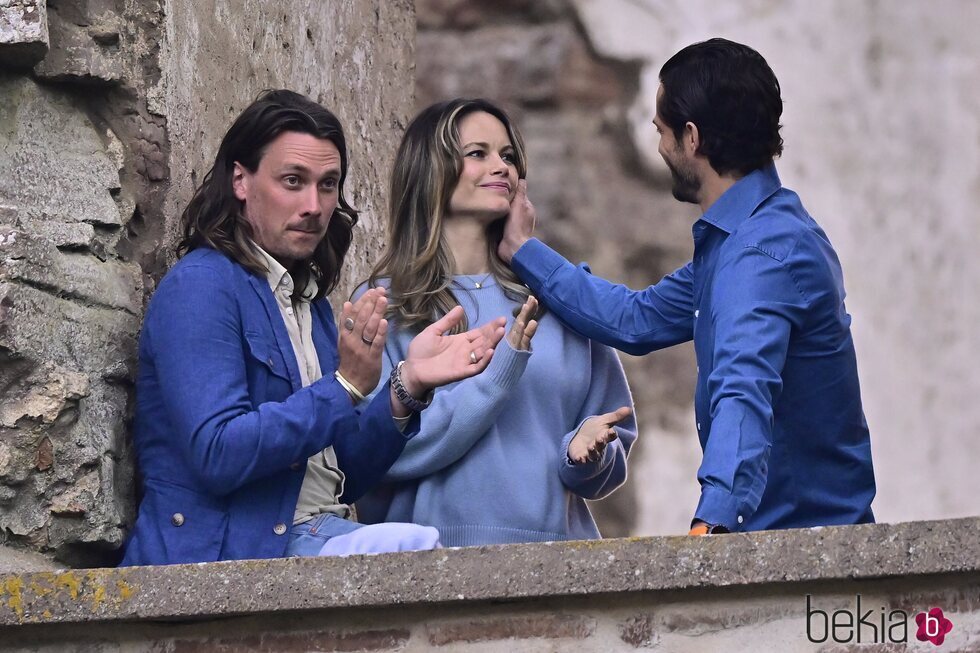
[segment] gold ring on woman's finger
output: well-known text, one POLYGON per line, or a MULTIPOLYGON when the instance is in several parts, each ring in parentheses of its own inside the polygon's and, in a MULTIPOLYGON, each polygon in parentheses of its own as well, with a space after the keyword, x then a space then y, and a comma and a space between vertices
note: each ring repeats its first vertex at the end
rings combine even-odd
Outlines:
POLYGON ((476 355, 475 351, 471 351, 469 356, 471 364, 476 364, 478 361, 477 355, 476 355))
POLYGON ((370 340, 366 339, 362 334, 361 339, 362 341, 365 345, 370 346, 373 344, 373 340, 370 340))

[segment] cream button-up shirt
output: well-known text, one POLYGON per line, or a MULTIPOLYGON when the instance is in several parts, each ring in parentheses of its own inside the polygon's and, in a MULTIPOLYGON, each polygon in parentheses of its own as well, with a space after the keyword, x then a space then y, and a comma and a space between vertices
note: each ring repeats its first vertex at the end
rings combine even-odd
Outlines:
MULTIPOLYGON (((311 279, 297 299, 293 298, 294 282, 287 270, 263 249, 255 245, 267 267, 267 280, 272 290, 287 330, 299 370, 303 388, 322 378, 322 374, 317 354, 312 341, 312 315, 310 302, 317 292, 317 284, 311 279)), ((343 491, 345 476, 339 467, 335 452, 331 446, 309 458, 294 514, 293 524, 303 523, 322 513, 333 513, 345 519, 351 515, 351 507, 340 502, 339 498, 343 491)))

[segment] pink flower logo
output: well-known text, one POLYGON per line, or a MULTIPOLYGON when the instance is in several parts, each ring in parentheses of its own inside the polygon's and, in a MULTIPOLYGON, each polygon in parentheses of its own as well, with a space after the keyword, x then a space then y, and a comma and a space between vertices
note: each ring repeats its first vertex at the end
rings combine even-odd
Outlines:
POLYGON ((953 626, 950 620, 945 617, 941 608, 935 607, 926 612, 921 612, 915 616, 915 620, 918 626, 916 637, 919 641, 929 641, 938 646, 943 644, 946 634, 952 630, 953 626))

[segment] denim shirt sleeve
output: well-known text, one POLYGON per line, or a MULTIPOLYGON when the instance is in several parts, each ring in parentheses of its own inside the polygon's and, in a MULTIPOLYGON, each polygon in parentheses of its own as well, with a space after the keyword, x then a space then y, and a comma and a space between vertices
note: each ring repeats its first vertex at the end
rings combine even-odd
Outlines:
POLYGON ((714 321, 713 365, 707 384, 711 423, 698 476, 702 491, 694 519, 736 530, 758 509, 767 481, 767 462, 773 435, 773 407, 782 389, 781 377, 792 329, 800 326, 808 304, 785 264, 754 246, 744 246, 726 260, 719 260, 709 318, 714 321))
POLYGON ((512 259, 512 268, 542 301, 566 324, 581 335, 633 355, 640 355, 693 339, 693 276, 691 264, 678 269, 655 285, 639 291, 593 276, 586 265, 574 266, 557 253, 536 239, 531 239, 520 248, 512 259))

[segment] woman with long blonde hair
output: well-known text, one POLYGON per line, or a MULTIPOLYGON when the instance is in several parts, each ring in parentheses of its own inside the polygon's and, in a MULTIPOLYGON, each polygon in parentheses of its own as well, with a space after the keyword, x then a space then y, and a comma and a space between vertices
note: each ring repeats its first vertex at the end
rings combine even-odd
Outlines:
POLYGON ((404 521, 437 527, 444 546, 596 538, 600 536, 585 501, 605 497, 625 481, 627 452, 637 436, 630 394, 620 362, 611 349, 578 336, 541 308, 497 253, 504 222, 520 181, 526 176, 526 156, 521 136, 504 111, 488 101, 457 99, 427 107, 410 123, 397 153, 391 180, 387 247, 365 287, 386 286, 390 329, 383 364, 401 361, 413 335, 456 307, 463 306, 466 318, 456 329, 471 329, 506 315, 509 329, 484 374, 436 390, 433 396, 416 398, 431 405, 421 414, 421 427, 386 476, 382 486, 357 504, 361 519, 367 522, 404 521))

